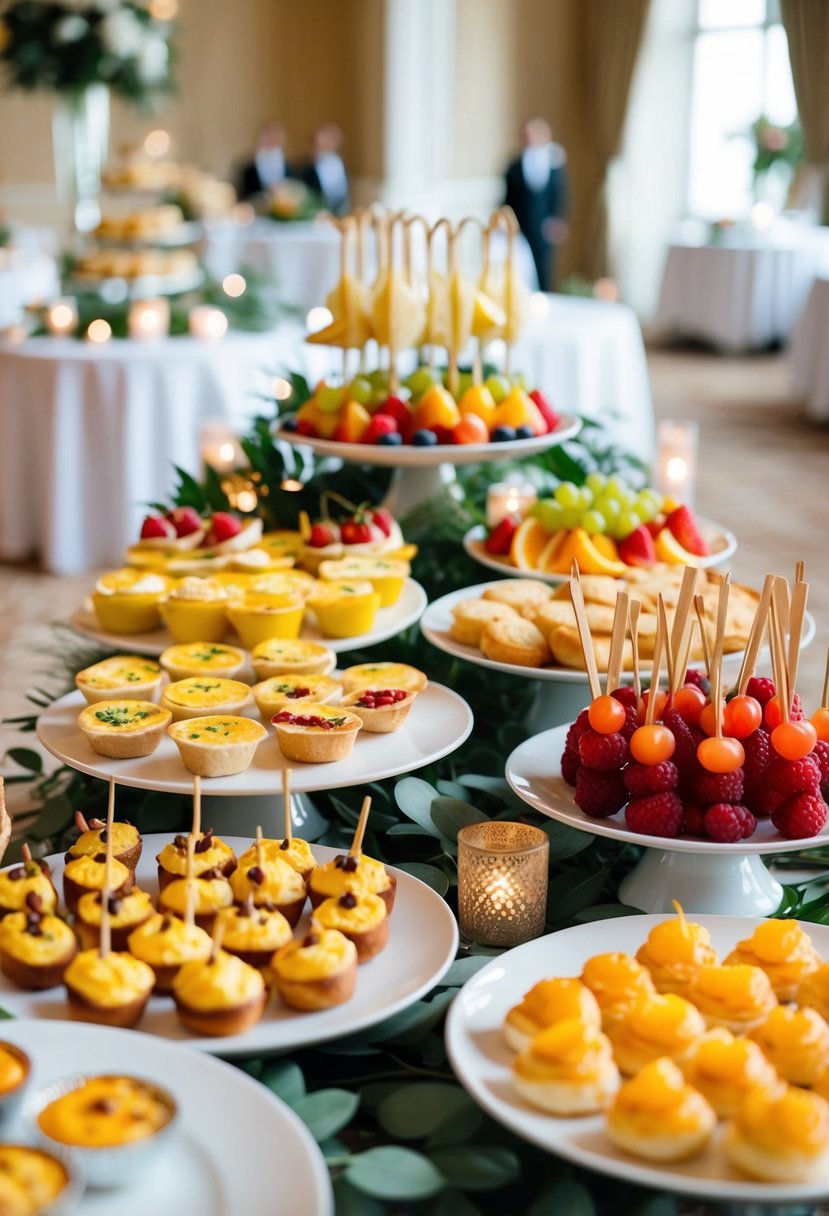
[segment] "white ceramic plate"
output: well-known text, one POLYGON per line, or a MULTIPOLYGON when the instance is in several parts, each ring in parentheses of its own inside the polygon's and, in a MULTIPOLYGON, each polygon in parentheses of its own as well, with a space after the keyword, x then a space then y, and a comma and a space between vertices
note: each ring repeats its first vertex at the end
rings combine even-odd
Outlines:
POLYGON ((183 247, 197 243, 202 238, 203 230, 201 223, 194 221, 185 221, 173 229, 165 231, 153 236, 134 236, 123 239, 116 238, 112 236, 99 236, 95 238, 97 245, 108 248, 154 248, 158 247, 171 248, 183 247))
POLYGON ((122 1030, 72 1023, 51 1024, 27 1020, 3 1024, 2 1037, 24 1049, 34 1062, 29 1093, 75 1073, 128 1073, 156 1083, 173 1093, 179 1108, 180 1124, 165 1153, 149 1166, 137 1184, 115 1191, 89 1191, 75 1210, 79 1216, 175 1216, 198 1212, 200 1216, 236 1216, 263 1212, 267 1196, 279 1196, 280 1211, 313 1216, 331 1216, 334 1207, 329 1175, 320 1150, 302 1121, 266 1088, 233 1066, 206 1056, 198 1056, 150 1036, 122 1030))
MULTIPOLYGON (((454 751, 470 734, 474 718, 466 701, 444 686, 432 682, 418 695, 403 726, 389 735, 360 731, 351 754, 346 760, 317 764, 291 763, 291 788, 296 794, 363 784, 418 769, 454 751)), ((81 693, 72 693, 56 701, 38 717, 37 734, 44 746, 64 764, 107 781, 113 775, 119 784, 171 793, 191 793, 192 776, 182 763, 176 744, 166 735, 153 754, 135 759, 111 759, 94 752, 76 722, 86 703, 81 693)), ((272 728, 268 725, 268 735, 258 747, 248 770, 234 776, 203 779, 202 794, 230 796, 275 795, 282 787, 282 774, 286 765, 272 728)), ((255 706, 245 711, 245 715, 260 721, 255 706)))
MULTIPOLYGON (((300 635, 301 640, 321 642, 335 652, 340 653, 374 645, 397 635, 419 619, 428 602, 426 594, 420 584, 409 578, 405 583, 401 595, 396 604, 378 610, 374 628, 366 634, 344 639, 328 638, 321 633, 310 614, 304 619, 300 635)), ((175 642, 166 627, 144 634, 115 634, 102 629, 88 600, 71 615, 69 623, 77 632, 95 641, 124 653, 157 656, 175 642)), ((240 645, 233 631, 228 630, 229 644, 240 645)))
POLYGON ((348 443, 302 436, 280 429, 275 432, 276 438, 310 448, 319 456, 337 457, 347 462, 376 466, 397 467, 435 466, 444 463, 453 465, 490 462, 538 454, 575 436, 581 427, 581 420, 562 415, 558 429, 542 436, 500 443, 491 442, 475 444, 441 445, 422 447, 406 444, 395 446, 348 443))
POLYGON ((104 295, 112 292, 113 286, 117 292, 122 283, 126 289, 122 296, 131 299, 142 299, 154 296, 180 295, 195 290, 201 286, 204 280, 204 273, 199 267, 186 273, 146 275, 127 279, 117 276, 104 277, 78 274, 73 275, 69 286, 79 291, 92 291, 104 295))
MULTIPOLYGON (((713 1199, 781 1204, 820 1200, 829 1196, 829 1180, 810 1184, 772 1184, 749 1180, 730 1167, 719 1147, 719 1131, 706 1152, 687 1162, 659 1164, 641 1161, 616 1149, 604 1136, 602 1115, 565 1119, 538 1112, 513 1092, 510 1069, 514 1055, 504 1044, 499 1030, 505 1014, 535 982, 554 975, 578 975, 588 957, 611 949, 634 953, 663 916, 635 916, 591 923, 537 939, 499 956, 468 981, 452 1004, 447 1022, 446 1043, 454 1071, 474 1099, 490 1114, 521 1137, 580 1166, 641 1185, 713 1199)), ((695 915, 694 920, 709 927, 715 947, 723 954, 752 932, 757 921, 751 918, 695 915)), ((821 953, 829 956, 829 928, 809 924, 808 929, 821 953)))
MULTIPOLYGON (((456 642, 450 635, 453 607, 464 600, 480 598, 484 591, 502 581, 501 580, 474 585, 448 594, 430 603, 420 620, 422 634, 436 647, 460 659, 507 674, 543 681, 586 684, 587 678, 585 671, 554 666, 535 668, 503 663, 488 659, 478 648, 456 642)), ((801 649, 807 648, 815 636, 816 626, 814 617, 807 611, 805 621, 801 649)), ((743 652, 739 651, 724 656, 727 664, 741 661, 743 652)), ((534 574, 526 573, 521 576, 534 579, 534 574)), ((648 672, 650 667, 648 661, 642 664, 648 672)))
POLYGON ((623 810, 608 819, 596 819, 585 815, 573 801, 574 790, 561 776, 560 762, 568 728, 566 724, 541 733, 527 740, 512 752, 506 764, 506 778, 518 795, 537 810, 574 828, 617 840, 668 851, 714 854, 776 853, 820 846, 829 836, 829 823, 818 836, 805 840, 789 840, 780 835, 769 819, 759 819, 755 833, 749 839, 730 844, 691 838, 666 838, 636 833, 626 829, 623 810))
MULTIPOLYGON (((501 574, 516 577, 529 577, 553 584, 564 582, 569 575, 520 570, 506 558, 488 553, 484 545, 489 531, 484 525, 477 525, 469 530, 463 538, 464 547, 467 554, 484 566, 501 574)), ((699 528, 711 551, 708 556, 699 559, 699 568, 706 569, 719 565, 731 558, 737 549, 737 540, 733 533, 714 522, 697 516, 699 528)))
MULTIPOLYGON (((380 954, 359 968, 355 993, 346 1004, 312 1014, 291 1011, 273 996, 261 1021, 244 1034, 219 1038, 196 1038, 180 1025, 171 997, 152 996, 138 1030, 208 1053, 229 1057, 287 1051, 346 1036, 376 1024, 414 1002, 434 987, 455 957, 458 940, 457 924, 450 908, 436 892, 406 872, 390 867, 398 882, 395 904, 390 922, 388 945, 380 954)), ((63 987, 37 993, 21 991, 0 975, 0 1005, 16 1017, 50 1020, 67 1018, 67 1007, 63 987)), ((155 897, 158 891, 156 856, 172 837, 160 834, 146 836, 136 875, 138 886, 155 897)), ((62 888, 63 854, 48 858, 59 893, 62 888)), ((312 850, 318 862, 329 861, 339 854, 336 849, 314 844, 312 850)), ((250 838, 222 836, 238 855, 251 844, 250 838)), ((310 919, 307 909, 294 934, 300 936, 309 931, 310 919)), ((262 825, 265 832, 282 830, 276 818, 282 813, 274 802, 275 823, 262 825)), ((209 810, 202 821, 209 825, 209 810)), ((250 1208, 251 1216, 262 1208, 250 1208)))

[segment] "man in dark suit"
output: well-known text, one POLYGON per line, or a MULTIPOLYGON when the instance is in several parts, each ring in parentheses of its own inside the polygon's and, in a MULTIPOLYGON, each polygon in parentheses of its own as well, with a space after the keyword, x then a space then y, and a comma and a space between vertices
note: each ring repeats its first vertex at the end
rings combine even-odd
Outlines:
POLYGON ((544 119, 532 119, 525 124, 522 133, 523 150, 521 155, 509 165, 505 175, 506 187, 505 203, 513 209, 520 227, 527 240, 536 266, 540 290, 549 291, 554 281, 554 259, 556 247, 566 237, 567 227, 566 220, 568 201, 566 154, 561 146, 553 141, 549 124, 544 119))
POLYGON ((334 214, 339 216, 347 213, 350 209, 348 176, 341 155, 343 134, 339 126, 333 123, 325 123, 315 131, 312 142, 311 162, 307 166, 302 175, 303 182, 322 199, 325 207, 334 214))
POLYGON ((257 134, 255 151, 252 160, 243 166, 241 170, 238 191, 240 199, 248 199, 256 195, 269 192, 293 175, 284 155, 285 131, 281 123, 271 121, 263 124, 257 134))

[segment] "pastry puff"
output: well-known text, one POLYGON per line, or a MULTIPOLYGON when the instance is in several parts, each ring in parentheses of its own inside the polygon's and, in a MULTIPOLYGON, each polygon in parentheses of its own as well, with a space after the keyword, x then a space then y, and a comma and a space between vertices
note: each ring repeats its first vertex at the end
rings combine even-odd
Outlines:
POLYGON ((532 1105, 560 1116, 569 1116, 593 1113, 604 1109, 619 1085, 619 1071, 613 1059, 610 1042, 595 1025, 578 1019, 568 1019, 542 1031, 532 1039, 529 1047, 518 1055, 513 1065, 513 1083, 519 1095, 532 1105))
POLYGON ((614 1056, 623 1074, 633 1075, 651 1061, 663 1056, 676 1057, 683 1055, 705 1032, 705 1021, 697 1009, 685 999, 673 994, 644 996, 632 1007, 624 1020, 609 1027, 607 1032, 613 1046, 614 1056))
POLYGON ((745 1033, 762 1023, 778 1002, 766 973, 759 968, 742 964, 702 967, 689 988, 689 998, 702 1014, 709 1028, 721 1026, 736 1034, 745 1033))
POLYGON ((824 1178, 829 1174, 829 1104, 817 1094, 790 1085, 773 1091, 755 1090, 743 1100, 733 1122, 727 1127, 723 1142, 729 1160, 752 1177, 774 1182, 807 1182, 824 1178))
POLYGON ((686 1082, 681 1071, 671 1060, 663 1057, 651 1061, 633 1078, 622 1085, 608 1111, 606 1128, 609 1138, 620 1148, 636 1156, 658 1161, 674 1161, 689 1158, 700 1152, 710 1138, 716 1125, 716 1114, 704 1096, 686 1082))
POLYGON ((779 1077, 773 1065, 756 1043, 746 1038, 736 1038, 725 1028, 714 1028, 694 1044, 686 1056, 678 1062, 687 1082, 703 1094, 720 1118, 733 1117, 746 1094, 757 1088, 771 1089, 779 1085, 779 1077))
POLYGON ((612 952, 593 956, 584 965, 581 977, 583 983, 595 996, 601 1011, 603 1029, 607 1032, 611 1026, 625 1018, 634 1004, 644 996, 652 995, 655 991, 653 982, 647 970, 631 956, 622 952, 612 952))
POLYGON ((751 937, 737 943, 736 947, 724 961, 728 964, 741 963, 760 967, 768 976, 779 1000, 783 1002, 794 1000, 800 983, 821 965, 821 960, 814 947, 811 938, 796 920, 761 920, 751 937))
POLYGON ((657 991, 661 993, 673 993, 688 999, 690 987, 701 967, 718 965, 718 955, 711 943, 709 931, 702 925, 686 921, 680 905, 674 904, 678 911, 678 918, 662 921, 653 927, 646 942, 639 949, 635 958, 649 971, 657 991))
POLYGON ((529 1048, 532 1038, 541 1031, 562 1021, 575 1018, 601 1029, 601 1012, 596 998, 580 980, 571 978, 554 978, 540 981, 525 994, 522 1001, 509 1010, 503 1024, 503 1034, 507 1045, 516 1051, 523 1051, 529 1048))
POLYGON ((816 1010, 809 1008, 799 1009, 789 1006, 777 1006, 771 1010, 765 1021, 751 1031, 749 1037, 758 1044, 784 1080, 797 1085, 812 1086, 829 1065, 829 1026, 816 1010))
POLYGON ((816 970, 812 971, 803 978, 798 986, 795 998, 797 1004, 801 1007, 805 1006, 813 1008, 825 1019, 829 1022, 829 963, 821 963, 816 970))

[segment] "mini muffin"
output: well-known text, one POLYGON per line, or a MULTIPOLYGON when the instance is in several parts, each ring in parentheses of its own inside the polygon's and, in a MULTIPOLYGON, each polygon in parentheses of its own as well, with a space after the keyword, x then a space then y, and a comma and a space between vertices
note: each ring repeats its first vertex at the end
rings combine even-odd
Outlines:
POLYGON ((793 1084, 810 1087, 829 1066, 829 1026, 817 1011, 810 1008, 798 1009, 790 1006, 778 1005, 770 1010, 765 1021, 749 1032, 749 1038, 757 1043, 783 1079, 793 1084))
POLYGON ((358 690, 345 696, 343 703, 344 707, 361 719, 364 729, 370 733, 390 733, 400 728, 406 720, 413 705, 417 693, 403 689, 386 689, 379 688, 358 690))
POLYGON ((217 777, 238 774, 250 766, 256 749, 268 733, 262 725, 246 717, 217 715, 209 715, 178 722, 169 727, 168 733, 178 747, 183 764, 190 772, 205 777, 217 777))
POLYGON ((235 956, 220 949, 215 949, 206 960, 187 962, 182 966, 173 982, 172 992, 180 1019, 186 1028, 196 1035, 226 1036, 244 1033, 260 1020, 267 1003, 267 989, 261 972, 235 956))
POLYGON ((520 1002, 509 1010, 503 1024, 503 1034, 506 1042, 514 1051, 523 1051, 527 1049, 535 1035, 557 1023, 574 1018, 586 1024, 592 1024, 601 1030, 601 1012, 597 1000, 586 986, 578 979, 557 977, 540 981, 528 991, 520 1002))
POLYGON ((585 962, 580 979, 596 998, 602 1014, 602 1026, 605 1031, 615 1023, 625 1019, 631 1008, 643 997, 654 994, 655 990, 650 974, 635 958, 622 952, 612 952, 594 956, 585 962))
POLYGON ((171 914, 157 913, 131 932, 128 942, 129 953, 151 967, 155 976, 154 993, 165 994, 171 991, 174 978, 183 964, 190 961, 207 959, 213 947, 213 943, 208 933, 197 925, 188 925, 181 919, 171 914))
MULTIPOLYGON (((151 918, 154 912, 150 894, 133 887, 129 892, 122 896, 110 895, 108 905, 111 930, 111 948, 119 952, 127 950, 129 937, 132 931, 151 918)), ((99 947, 101 938, 102 906, 102 892, 88 892, 79 900, 75 916, 75 929, 82 948, 87 949, 99 947)))
POLYGON ((250 591, 228 605, 227 616, 245 648, 251 650, 257 645, 271 638, 298 638, 305 611, 305 604, 301 597, 293 592, 278 594, 257 593, 250 591))
POLYGON ((79 727, 96 753, 112 758, 135 758, 151 754, 158 746, 171 720, 170 712, 158 705, 142 700, 113 700, 98 702, 81 711, 78 720, 79 727))
POLYGON ((803 981, 821 965, 821 960, 808 934, 796 920, 760 920, 751 937, 737 943, 736 947, 724 961, 728 964, 746 964, 759 967, 768 975, 778 1000, 784 1002, 794 1000, 799 984, 803 981))
POLYGON ((353 994, 357 972, 357 950, 354 943, 337 930, 314 929, 303 938, 289 943, 277 951, 270 962, 276 988, 283 1002, 291 1008, 303 1011, 315 1011, 329 1008, 346 1002, 353 994))
POLYGON ((78 953, 64 973, 70 1019, 124 1028, 134 1027, 142 1016, 155 982, 155 974, 149 966, 127 953, 112 951, 104 959, 97 948, 78 953))
MULTIPOLYGON (((102 892, 106 875, 106 853, 102 852, 91 856, 81 856, 65 864, 63 874, 63 892, 64 902, 69 912, 76 912, 80 899, 88 892, 102 892)), ((111 862, 110 879, 111 892, 115 896, 125 894, 134 886, 135 878, 133 871, 113 858, 111 862)))
MULTIPOLYGON (((76 811, 76 823, 81 829, 81 833, 65 855, 65 863, 84 856, 93 856, 105 851, 107 836, 106 824, 98 819, 86 820, 76 811)), ((134 873, 142 852, 143 842, 137 828, 133 825, 126 822, 114 822, 112 826, 112 856, 134 873)))
POLYGON ((768 977, 758 967, 737 964, 701 968, 690 986, 689 998, 703 1015, 709 1027, 723 1026, 735 1034, 746 1033, 763 1022, 777 1001, 768 977))
POLYGON ((326 675, 302 674, 285 674, 271 677, 253 686, 251 692, 258 710, 264 721, 270 722, 273 715, 285 708, 292 709, 310 704, 338 704, 342 698, 342 687, 338 681, 326 675))
POLYGON ((771 1182, 811 1182, 825 1179, 829 1173, 829 1104, 817 1094, 787 1085, 771 1091, 760 1088, 749 1093, 741 1104, 733 1121, 727 1128, 723 1142, 728 1160, 751 1177, 771 1182))
POLYGON ((388 939, 388 916, 385 903, 380 896, 369 894, 357 895, 346 893, 338 898, 334 897, 325 900, 315 908, 314 920, 324 929, 336 929, 353 942, 357 950, 357 963, 363 963, 371 959, 386 946, 388 939))
POLYGON ((656 924, 650 932, 647 940, 639 949, 635 958, 649 971, 657 991, 661 993, 673 993, 687 998, 691 983, 702 966, 716 966, 718 962, 717 952, 711 944, 709 931, 701 925, 687 921, 682 915, 676 919, 669 919, 656 924))
POLYGON ((482 599, 486 602, 494 602, 510 606, 519 614, 531 620, 537 610, 551 599, 553 589, 547 584, 533 579, 507 578, 490 585, 482 594, 482 599))
POLYGON ((593 1113, 604 1109, 619 1087, 619 1071, 613 1059, 610 1042, 594 1022, 585 1022, 578 1019, 567 1019, 539 1032, 513 1062, 513 1084, 518 1094, 533 1106, 563 1117, 593 1113))
POLYGON ((57 894, 51 876, 51 869, 46 861, 32 859, 27 846, 23 845, 24 862, 0 872, 0 918, 5 917, 8 913, 26 910, 29 896, 35 894, 41 902, 40 907, 44 913, 54 913, 57 907, 57 894))
POLYGON ((308 892, 312 907, 316 908, 325 899, 349 893, 357 895, 376 894, 382 897, 390 916, 394 905, 397 883, 395 876, 389 873, 382 863, 362 853, 358 856, 342 854, 330 861, 315 868, 308 882, 308 892))
POLYGON ((337 659, 334 651, 320 643, 301 640, 279 639, 270 639, 252 648, 251 661, 259 682, 283 674, 301 675, 305 674, 326 675, 330 674, 336 666, 337 659))
POLYGON ((686 1000, 672 994, 645 996, 631 1008, 625 1020, 611 1025, 607 1032, 613 1046, 614 1056, 621 1071, 628 1075, 634 1075, 649 1062, 663 1056, 680 1058, 705 1032, 705 1021, 697 1009, 686 1000))
MULTIPOLYGON (((200 833, 195 843, 193 861, 193 872, 195 877, 199 877, 209 870, 214 870, 228 879, 237 866, 236 856, 232 848, 220 838, 215 836, 212 828, 208 828, 205 832, 200 833)), ((187 835, 179 834, 161 850, 157 857, 159 890, 163 891, 171 881, 185 877, 187 872, 187 835)))
POLYGON ((624 1151, 638 1157, 656 1161, 677 1161, 693 1157, 703 1149, 710 1139, 716 1126, 716 1114, 704 1096, 686 1082, 681 1071, 669 1058, 656 1058, 640 1070, 636 1076, 622 1085, 607 1113, 606 1131, 612 1142, 624 1151))
POLYGON ((210 715, 238 715, 252 703, 251 691, 248 685, 236 680, 205 676, 188 678, 168 684, 162 692, 161 705, 172 713, 173 722, 210 715))
MULTIPOLYGON (((265 838, 261 841, 266 860, 280 859, 297 871, 306 883, 316 866, 316 861, 308 842, 298 837, 283 840, 265 838)), ((239 865, 248 867, 257 863, 257 844, 253 843, 239 858, 239 865)))
POLYGON ((215 926, 217 938, 221 940, 223 950, 262 970, 267 968, 275 951, 292 940, 292 927, 279 910, 269 905, 254 906, 253 901, 249 898, 244 905, 228 908, 219 913, 215 926))
POLYGON ((60 1210, 64 1194, 70 1186, 71 1180, 67 1167, 56 1157, 38 1148, 15 1144, 0 1144, 0 1210, 4 1216, 37 1216, 41 1213, 60 1210))
POLYGON ((423 691, 428 683, 428 678, 422 671, 407 664, 388 661, 380 661, 349 666, 341 674, 340 679, 345 693, 351 693, 362 689, 382 686, 407 690, 415 693, 423 691))
POLYGON ((202 641, 193 643, 171 646, 163 651, 159 661, 172 680, 177 681, 185 678, 206 676, 231 679, 237 675, 244 663, 244 652, 236 647, 202 641))
POLYGON ((0 922, 0 971, 18 987, 29 990, 45 990, 61 983, 65 971, 78 951, 74 934, 66 923, 53 914, 43 913, 41 897, 31 891, 26 900, 25 910, 8 914, 0 922))
POLYGON ((239 865, 230 880, 234 903, 243 905, 248 899, 252 899, 254 906, 271 906, 277 908, 292 927, 297 924, 306 900, 306 887, 301 875, 285 861, 276 856, 266 859, 263 849, 263 859, 261 867, 257 861, 250 865, 239 865))
POLYGON ((712 1106, 719 1118, 729 1118, 733 1116, 745 1096, 757 1088, 773 1088, 779 1084, 779 1077, 773 1065, 757 1044, 748 1038, 735 1037, 725 1028, 717 1028, 709 1031, 693 1045, 686 1056, 678 1062, 688 1083, 702 1093, 712 1106))
POLYGON ((481 635, 480 648, 484 656, 495 662, 526 667, 538 667, 550 662, 552 656, 547 641, 539 629, 528 620, 518 617, 492 621, 485 625, 481 635))
POLYGON ((276 740, 285 759, 307 763, 327 763, 346 759, 350 755, 362 723, 355 714, 323 704, 309 704, 298 714, 285 709, 280 711, 271 719, 276 729, 276 740))
POLYGON ((479 648, 485 627, 491 623, 517 618, 519 614, 509 605, 489 600, 471 599, 457 603, 452 610, 452 622, 449 632, 452 639, 461 644, 479 648))
MULTIPOLYGON (((228 879, 216 871, 207 870, 194 880, 192 893, 195 925, 212 934, 219 912, 233 904, 233 893, 228 879)), ((159 894, 158 903, 158 912, 176 915, 184 921, 188 905, 188 882, 186 877, 169 882, 159 894)))
POLYGON ((336 582, 317 584, 308 600, 308 606, 314 614, 322 636, 336 638, 350 638, 368 633, 372 628, 381 603, 381 597, 368 580, 341 580, 336 582))
POLYGON ((159 663, 152 659, 140 656, 122 656, 118 655, 101 661, 77 673, 75 683, 89 704, 110 700, 123 700, 132 699, 150 701, 157 699, 163 676, 159 663))

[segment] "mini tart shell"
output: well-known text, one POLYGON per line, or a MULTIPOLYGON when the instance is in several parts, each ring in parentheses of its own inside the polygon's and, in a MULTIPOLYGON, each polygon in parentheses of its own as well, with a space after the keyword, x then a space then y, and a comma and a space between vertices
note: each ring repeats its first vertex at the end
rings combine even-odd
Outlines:
POLYGON ((321 644, 307 643, 315 649, 304 658, 300 657, 292 661, 269 656, 268 651, 271 642, 267 641, 255 647, 251 653, 251 662, 259 682, 261 682, 274 676, 286 674, 305 674, 328 675, 335 669, 337 660, 335 652, 321 644))
MULTIPOLYGON (((327 763, 346 759, 351 753, 358 733, 362 727, 362 722, 355 714, 347 712, 340 715, 346 719, 341 725, 329 730, 307 726, 299 726, 289 723, 274 723, 277 742, 286 759, 306 763, 327 763)), ((303 705, 303 716, 314 716, 322 707, 317 704, 303 705)))
POLYGON ((176 702, 174 698, 176 685, 183 682, 177 681, 167 685, 162 693, 160 702, 163 707, 171 712, 173 722, 183 721, 206 716, 237 716, 251 704, 252 699, 249 686, 236 680, 227 682, 234 686, 228 700, 218 704, 182 705, 176 702))
POLYGON ((363 707, 358 704, 366 690, 360 690, 346 695, 341 704, 360 719, 364 730, 370 733, 392 733, 403 725, 411 710, 417 694, 408 690, 405 699, 389 705, 385 705, 374 708, 363 707))
POLYGON ((272 958, 271 967, 277 992, 284 1003, 290 1008, 301 1011, 314 1012, 334 1007, 348 1001, 353 994, 357 977, 357 957, 356 952, 345 968, 333 975, 316 979, 290 980, 279 974, 279 950, 272 958))
POLYGON ((407 664, 400 664, 393 662, 379 662, 370 664, 359 664, 346 668, 341 674, 341 680, 346 693, 368 688, 389 687, 401 688, 417 693, 423 691, 428 683, 428 678, 422 671, 407 664))
POLYGON ((193 649, 197 651, 213 646, 215 644, 204 640, 188 645, 176 645, 162 652, 159 661, 162 667, 168 672, 170 679, 175 681, 189 677, 212 676, 219 678, 234 678, 242 668, 245 660, 244 652, 238 648, 227 645, 220 646, 221 652, 227 652, 227 661, 225 666, 214 666, 187 659, 187 652, 193 649))
MULTIPOLYGON (((344 928, 340 925, 333 926, 326 923, 325 906, 330 900, 326 900, 318 906, 318 915, 319 923, 325 928, 335 927, 354 944, 357 951, 357 964, 365 963, 382 951, 388 943, 389 929, 388 911, 378 924, 365 929, 354 929, 344 928)), ((330 902, 337 904, 336 896, 330 902)))
POLYGON ((115 1007, 106 1007, 89 1001, 74 990, 67 984, 67 1001, 71 1020, 123 1028, 133 1028, 141 1020, 151 992, 133 999, 126 1004, 115 1007))
POLYGON ((339 682, 326 676, 313 675, 307 695, 302 697, 292 697, 288 693, 275 691, 280 683, 292 685, 295 690, 304 687, 304 676, 291 673, 284 673, 280 676, 270 677, 253 686, 251 692, 259 712, 265 722, 270 722, 273 715, 283 709, 297 708, 315 704, 339 704, 342 698, 342 687, 339 682))
POLYGON ((237 774, 246 770, 251 764, 257 747, 267 735, 265 728, 251 719, 241 719, 258 730, 256 735, 248 739, 232 741, 226 744, 214 743, 201 743, 197 740, 188 738, 186 732, 197 723, 208 722, 217 715, 210 715, 202 718, 192 718, 184 722, 173 724, 167 732, 178 747, 184 766, 192 773, 205 777, 217 777, 237 774))
MULTIPOLYGON (((193 961, 191 956, 178 962, 165 964, 153 963, 146 959, 142 958, 131 949, 133 956, 146 963, 155 974, 155 983, 151 992, 157 995, 169 995, 172 991, 173 983, 179 971, 185 962, 193 961)), ((204 958, 208 956, 212 944, 206 952, 204 958)))
POLYGON ((40 991, 56 987, 62 982, 65 971, 78 952, 77 942, 68 942, 63 953, 48 964, 27 962, 4 950, 0 952, 0 971, 17 987, 31 991, 40 991))
MULTIPOLYGON (((152 722, 141 728, 121 734, 103 729, 95 729, 95 706, 90 706, 79 714, 78 724, 93 750, 98 754, 117 759, 138 758, 151 754, 158 747, 172 719, 169 711, 161 709, 153 703, 136 701, 131 704, 149 706, 154 712, 152 722)), ((111 703, 111 701, 96 703, 100 705, 111 703)))
POLYGON ((174 998, 178 1014, 184 1026, 194 1034, 209 1037, 222 1037, 241 1034, 252 1028, 261 1019, 267 1004, 268 994, 267 987, 261 994, 242 1004, 227 1010, 206 1011, 198 1010, 187 1004, 174 994, 174 998))
MULTIPOLYGON (((90 705, 109 700, 123 700, 130 699, 152 701, 157 699, 164 673, 159 669, 155 675, 148 673, 146 678, 139 681, 128 681, 105 688, 97 687, 83 678, 102 664, 96 664, 76 674, 75 685, 90 705)), ((125 660, 146 663, 149 661, 138 656, 124 656, 125 660)))

